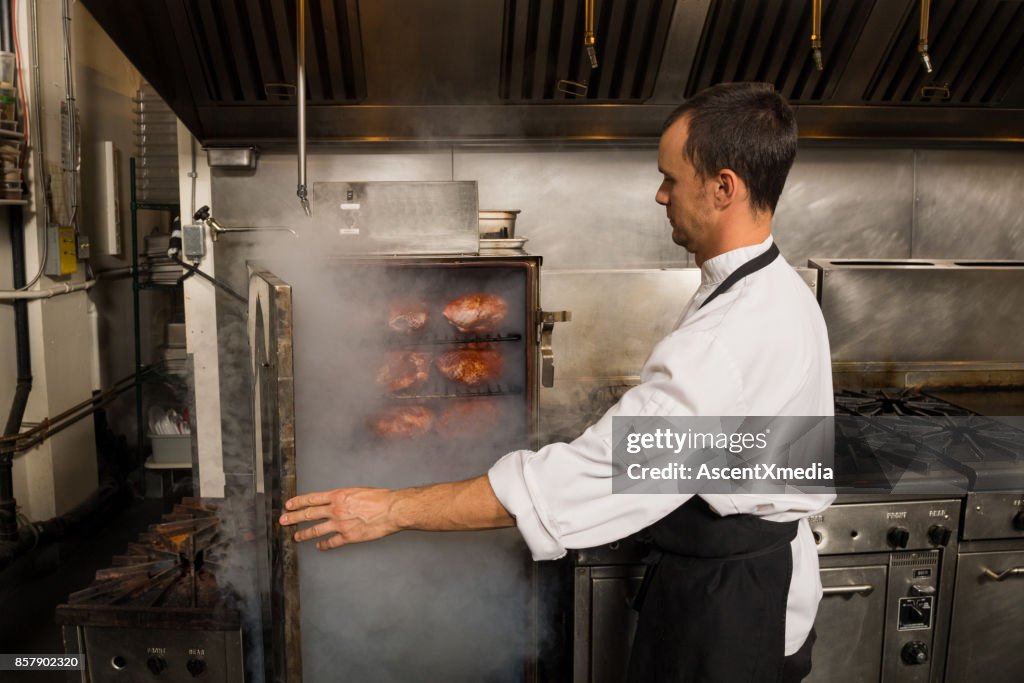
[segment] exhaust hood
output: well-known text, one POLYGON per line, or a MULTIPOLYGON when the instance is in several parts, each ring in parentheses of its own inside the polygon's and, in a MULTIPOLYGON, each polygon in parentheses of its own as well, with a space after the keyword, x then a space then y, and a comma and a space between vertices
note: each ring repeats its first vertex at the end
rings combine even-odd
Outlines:
MULTIPOLYGON (((307 133, 310 141, 416 140, 509 141, 527 140, 656 139, 666 115, 688 96, 713 83, 748 80, 769 81, 794 104, 804 138, 1024 143, 1024 3, 1020 0, 828 0, 821 18, 823 70, 816 69, 811 50, 812 0, 593 0, 598 68, 591 70, 585 49, 585 0, 306 0, 306 69, 307 133), (933 73, 926 73, 917 50, 922 4, 931 9, 927 37, 933 73)), ((203 145, 294 144, 296 133, 296 0, 161 0, 127 3, 114 0, 82 0, 102 27, 203 145)))

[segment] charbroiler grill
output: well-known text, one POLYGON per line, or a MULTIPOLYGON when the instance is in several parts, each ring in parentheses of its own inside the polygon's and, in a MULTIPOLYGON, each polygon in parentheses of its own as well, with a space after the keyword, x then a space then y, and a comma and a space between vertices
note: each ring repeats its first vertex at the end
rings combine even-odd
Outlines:
POLYGON ((254 540, 254 535, 235 506, 226 501, 209 502, 188 497, 145 532, 120 555, 114 556, 112 566, 98 571, 92 585, 69 596, 68 603, 57 607, 57 619, 63 628, 66 653, 82 654, 84 670, 70 674, 83 683, 135 682, 140 680, 242 682, 245 676, 243 653, 243 618, 239 596, 231 584, 229 564, 244 562, 242 549, 254 540))

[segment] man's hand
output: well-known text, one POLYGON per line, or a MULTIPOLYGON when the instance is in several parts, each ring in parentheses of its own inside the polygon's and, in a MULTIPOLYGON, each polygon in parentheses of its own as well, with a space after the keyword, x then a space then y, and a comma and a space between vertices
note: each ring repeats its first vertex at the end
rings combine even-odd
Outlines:
POLYGON ((288 500, 279 521, 284 526, 324 520, 320 523, 294 533, 296 542, 320 538, 315 547, 323 551, 349 544, 378 539, 402 530, 459 531, 512 527, 515 522, 494 494, 487 477, 483 475, 474 479, 395 491, 375 488, 346 488, 302 495, 288 500))
POLYGON ((287 501, 285 505, 287 512, 280 517, 280 524, 288 526, 325 519, 322 523, 298 531, 294 535, 295 541, 304 541, 321 538, 316 544, 317 549, 326 550, 348 544, 375 540, 399 531, 400 527, 393 521, 391 512, 396 492, 385 489, 367 488, 344 488, 298 496, 287 501))

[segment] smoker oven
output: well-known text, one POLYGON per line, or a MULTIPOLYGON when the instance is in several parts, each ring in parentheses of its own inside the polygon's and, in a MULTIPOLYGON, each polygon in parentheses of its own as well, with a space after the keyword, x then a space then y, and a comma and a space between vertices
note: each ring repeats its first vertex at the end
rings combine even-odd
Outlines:
POLYGON ((544 319, 539 306, 539 257, 504 252, 473 257, 373 258, 330 261, 322 266, 250 265, 250 328, 257 422, 257 494, 264 504, 270 569, 263 586, 274 650, 268 680, 291 683, 303 680, 409 680, 418 676, 438 679, 517 681, 533 675, 533 642, 539 635, 536 594, 542 589, 516 530, 463 534, 401 534, 379 542, 326 553, 295 545, 277 522, 283 501, 299 492, 349 485, 396 487, 481 475, 504 452, 534 446, 540 355, 544 319), (386 391, 374 379, 386 353, 410 350, 436 358, 451 349, 482 348, 502 354, 502 374, 478 386, 464 386, 443 376, 432 365, 427 382, 399 391, 386 391), (508 303, 508 313, 500 328, 484 333, 458 333, 440 314, 447 301, 476 291, 499 295, 508 303), (433 428, 411 438, 391 438, 369 429, 380 412, 406 406, 422 407, 434 415, 433 428), (412 298, 426 304, 430 312, 426 327, 414 334, 396 334, 386 326, 389 305, 412 298), (482 424, 443 422, 448 407, 488 401, 498 410, 485 413, 482 424), (330 306, 312 304, 314 290, 336 302, 330 306))

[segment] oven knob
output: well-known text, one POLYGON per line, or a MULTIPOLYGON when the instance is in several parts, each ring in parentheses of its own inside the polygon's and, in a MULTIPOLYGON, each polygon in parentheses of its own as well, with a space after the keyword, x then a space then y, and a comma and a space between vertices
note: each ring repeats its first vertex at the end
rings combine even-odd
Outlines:
POLYGON ((910 532, 906 529, 901 527, 892 527, 887 534, 887 538, 890 545, 896 548, 906 548, 908 544, 910 536, 910 532))
POLYGON ((193 677, 198 677, 205 673, 207 667, 204 660, 195 658, 190 658, 186 664, 186 668, 193 677))
POLYGON ((919 641, 913 641, 905 645, 902 651, 901 656, 904 662, 911 665, 918 665, 926 663, 929 658, 928 648, 925 642, 919 641))
POLYGON ((1013 519, 1013 526, 1015 530, 1020 531, 1024 531, 1024 510, 1022 510, 1017 513, 1013 519))
POLYGON ((948 528, 942 525, 934 525, 928 529, 928 538, 934 545, 945 546, 949 543, 953 532, 948 528))
POLYGON ((812 532, 813 537, 816 545, 820 545, 823 540, 823 536, 821 532, 816 530, 812 532))
POLYGON ((161 674, 167 667, 167 662, 162 656, 153 655, 148 658, 146 664, 148 669, 155 675, 161 674))

